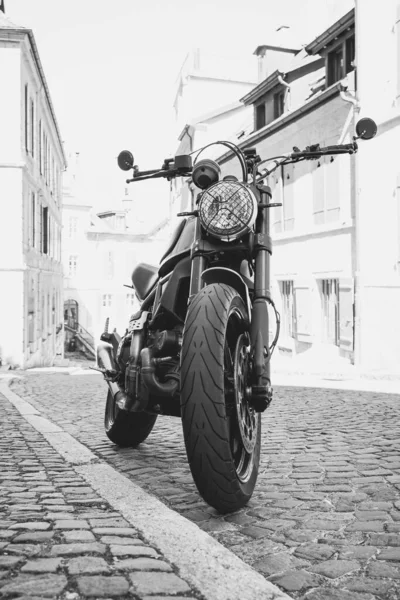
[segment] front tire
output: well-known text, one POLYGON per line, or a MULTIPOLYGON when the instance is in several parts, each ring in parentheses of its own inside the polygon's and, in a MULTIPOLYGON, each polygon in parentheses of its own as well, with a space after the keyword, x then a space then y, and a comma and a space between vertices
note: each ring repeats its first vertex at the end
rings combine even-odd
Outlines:
POLYGON ((250 408, 245 398, 248 373, 248 351, 245 343, 248 339, 249 323, 247 310, 239 293, 233 287, 223 284, 212 284, 202 289, 191 302, 186 319, 181 356, 181 412, 186 451, 193 478, 200 493, 206 502, 222 513, 232 512, 244 506, 251 498, 257 479, 260 458, 261 430, 260 414, 250 408))
POLYGON ((151 432, 158 416, 144 412, 132 413, 120 410, 116 402, 118 394, 114 397, 109 389, 107 397, 104 422, 106 434, 112 442, 121 447, 136 447, 146 439, 151 432))

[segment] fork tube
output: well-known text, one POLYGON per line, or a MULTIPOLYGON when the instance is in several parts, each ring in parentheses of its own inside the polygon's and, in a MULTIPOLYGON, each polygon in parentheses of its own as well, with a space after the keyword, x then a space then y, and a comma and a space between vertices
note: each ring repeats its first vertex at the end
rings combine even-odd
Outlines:
MULTIPOLYGON (((251 326, 251 341, 254 352, 255 364, 255 372, 257 380, 257 385, 261 385, 261 381, 266 379, 270 380, 270 371, 269 332, 268 301, 270 298, 270 255, 272 252, 272 247, 270 235, 270 223, 269 208, 263 207, 260 211, 258 219, 255 241, 256 254, 255 263, 255 275, 253 308, 251 326)), ((263 186, 264 189, 260 190, 260 198, 261 204, 268 204, 271 197, 270 189, 263 186)))
POLYGON ((199 243, 201 240, 201 229, 200 220, 201 219, 197 218, 195 230, 195 238, 192 247, 191 253, 192 257, 191 268, 190 289, 189 294, 189 303, 198 292, 199 292, 202 287, 202 274, 205 268, 206 262, 205 257, 198 253, 199 251, 199 243))

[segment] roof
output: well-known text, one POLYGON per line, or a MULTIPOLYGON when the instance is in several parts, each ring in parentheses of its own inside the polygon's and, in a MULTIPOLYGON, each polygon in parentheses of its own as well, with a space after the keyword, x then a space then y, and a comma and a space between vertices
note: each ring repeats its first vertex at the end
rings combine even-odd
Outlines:
POLYGON ((305 47, 306 53, 313 55, 317 54, 331 42, 347 30, 354 26, 355 18, 355 10, 353 9, 340 19, 311 42, 305 47))
POLYGON ((285 72, 277 70, 270 74, 265 80, 260 83, 240 100, 246 105, 252 104, 276 86, 283 78, 288 84, 292 82, 305 74, 315 71, 321 66, 321 60, 319 57, 309 56, 304 49, 303 49, 294 56, 289 68, 285 72))
POLYGON ((66 167, 67 162, 60 132, 53 105, 51 99, 50 93, 40 59, 39 54, 34 35, 32 30, 23 26, 14 24, 1 10, 0 13, 0 37, 3 30, 7 40, 8 34, 15 33, 26 34, 29 38, 30 44, 32 48, 33 55, 46 96, 47 101, 56 131, 60 146, 62 157, 66 167))

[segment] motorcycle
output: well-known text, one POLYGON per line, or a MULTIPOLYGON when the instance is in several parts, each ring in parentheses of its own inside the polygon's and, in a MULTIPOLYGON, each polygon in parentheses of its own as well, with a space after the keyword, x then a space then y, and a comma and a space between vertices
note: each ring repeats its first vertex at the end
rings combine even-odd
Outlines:
POLYGON ((231 142, 221 141, 213 143, 227 147, 241 163, 242 181, 232 175, 221 177, 220 167, 214 160, 198 158, 211 144, 191 154, 165 160, 160 170, 140 171, 130 151, 122 151, 118 157, 118 165, 124 172, 133 169, 133 177, 127 183, 159 178, 189 177, 199 190, 195 210, 178 214, 182 219, 159 266, 141 263, 132 270, 132 286, 140 303, 140 310, 131 316, 127 330, 122 337, 106 328, 97 349, 98 366, 109 386, 105 414, 105 430, 109 439, 119 446, 136 447, 148 437, 159 414, 181 417, 188 461, 195 484, 202 498, 221 513, 236 511, 245 505, 251 497, 257 480, 261 447, 261 415, 271 403, 273 391, 271 386, 270 361, 279 336, 280 317, 270 293, 270 257, 272 253, 269 212, 274 205, 270 189, 264 180, 280 166, 330 155, 358 152, 357 139, 370 139, 376 134, 376 124, 365 117, 358 122, 353 143, 324 147, 315 145, 261 161, 255 148, 241 149, 231 142), (276 320, 276 334, 270 343, 268 306, 272 307, 276 320))

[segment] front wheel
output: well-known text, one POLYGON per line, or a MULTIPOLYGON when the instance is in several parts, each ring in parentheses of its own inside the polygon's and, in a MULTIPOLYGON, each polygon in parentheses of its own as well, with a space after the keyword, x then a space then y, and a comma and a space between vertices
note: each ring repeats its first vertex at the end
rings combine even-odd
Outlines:
POLYGON ((114 397, 109 389, 107 397, 104 422, 106 434, 111 441, 121 447, 136 447, 146 439, 151 432, 158 416, 144 412, 132 413, 120 410, 116 402, 119 393, 114 397))
POLYGON ((186 451, 193 478, 200 493, 206 502, 222 513, 232 512, 241 508, 249 501, 255 486, 259 468, 261 437, 261 423, 260 414, 255 412, 248 404, 247 397, 249 362, 249 323, 247 310, 241 297, 235 289, 225 284, 212 284, 202 289, 191 302, 186 319, 181 356, 181 411, 186 451))

